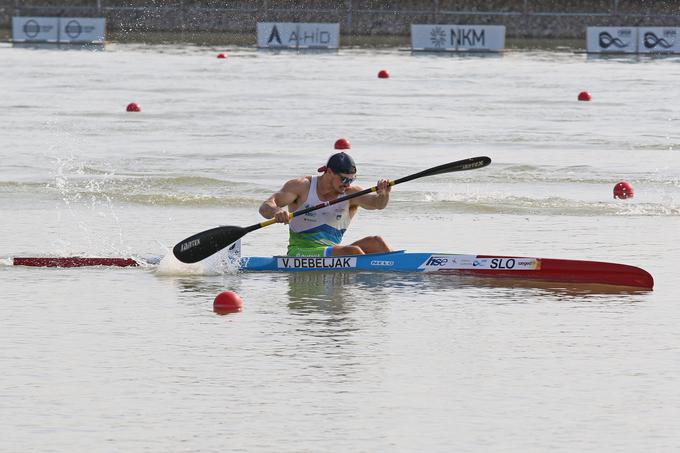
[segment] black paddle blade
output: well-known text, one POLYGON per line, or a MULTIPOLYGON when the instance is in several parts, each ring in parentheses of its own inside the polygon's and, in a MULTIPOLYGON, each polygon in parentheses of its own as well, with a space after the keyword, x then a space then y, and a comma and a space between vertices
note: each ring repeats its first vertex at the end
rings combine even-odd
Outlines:
POLYGON ((443 174, 451 172, 478 169, 487 166, 491 163, 491 159, 487 155, 465 159, 437 166, 396 180, 394 184, 397 184, 413 180, 418 178, 443 174))
POLYGON ((180 261, 184 263, 195 263, 204 259, 215 253, 241 238, 251 230, 236 226, 221 226, 198 233, 178 243, 173 249, 174 256, 180 261))
POLYGON ((487 166, 491 163, 491 159, 486 156, 480 156, 466 159, 432 168, 433 172, 427 175, 436 175, 450 172, 477 169, 487 166))
POLYGON ((485 156, 475 157, 457 161, 431 168, 420 173, 421 176, 432 176, 451 172, 469 170, 485 167, 491 163, 491 158, 485 156))

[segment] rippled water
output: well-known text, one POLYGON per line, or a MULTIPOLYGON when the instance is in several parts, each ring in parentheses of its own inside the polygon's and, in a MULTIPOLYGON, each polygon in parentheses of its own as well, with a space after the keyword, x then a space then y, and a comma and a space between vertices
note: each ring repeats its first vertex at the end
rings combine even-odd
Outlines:
MULTIPOLYGON (((336 53, 274 53, 236 47, 221 61, 213 48, 112 45, 102 52, 14 49, 4 44, 0 48, 0 157, 0 283, 0 362, 0 450, 7 451, 602 451, 676 450, 680 445, 675 422, 680 405, 677 295, 680 242, 680 93, 676 88, 680 58, 592 58, 567 52, 508 52, 500 56, 413 55, 404 51, 347 49, 336 53), (360 213, 347 235, 349 240, 380 233, 395 247, 416 251, 505 254, 612 261, 644 267, 656 277, 654 292, 624 292, 554 284, 534 285, 445 276, 374 274, 240 274, 228 271, 158 273, 154 266, 134 269, 34 269, 9 266, 9 255, 162 256, 183 237, 220 224, 247 225, 258 222, 257 205, 289 177, 316 172, 340 136, 348 138, 365 188, 381 177, 397 178, 442 163, 485 154, 494 160, 488 168, 421 179, 395 187, 387 210, 360 213), (242 295, 244 312, 222 317, 212 312, 213 297, 227 288, 242 295), (620 180, 629 180, 637 192, 632 200, 612 200, 612 187, 620 180), (576 102, 577 92, 588 89, 594 97, 591 103, 576 102), (125 113, 126 104, 139 101, 142 113, 125 113), (391 79, 377 79, 379 69, 389 69, 391 79)), ((284 253, 287 230, 275 225, 244 237, 244 254, 284 253)))

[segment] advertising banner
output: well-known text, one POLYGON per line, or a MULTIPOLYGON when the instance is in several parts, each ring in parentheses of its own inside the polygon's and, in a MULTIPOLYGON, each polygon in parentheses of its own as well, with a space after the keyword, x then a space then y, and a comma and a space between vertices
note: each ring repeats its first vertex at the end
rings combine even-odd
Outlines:
POLYGON ((33 42, 38 43, 57 43, 59 34, 59 19, 55 17, 29 17, 17 16, 12 18, 12 36, 14 42, 27 43, 33 42))
POLYGON ((12 18, 12 35, 14 43, 62 43, 66 44, 83 43, 103 44, 105 37, 105 18, 48 17, 24 17, 18 16, 12 18))
POLYGON ((411 36, 412 50, 429 51, 503 51, 505 43, 505 26, 487 25, 421 25, 411 24, 411 36))
POLYGON ((259 48, 286 49, 335 49, 339 48, 340 32, 339 23, 257 23, 257 45, 259 48))
POLYGON ((680 29, 669 27, 638 27, 638 53, 680 53, 680 29))
POLYGON ((586 50, 590 53, 636 53, 638 45, 638 29, 635 27, 588 27, 586 35, 586 50))
POLYGON ((105 18, 83 18, 60 17, 60 24, 59 43, 104 43, 105 37, 105 18))

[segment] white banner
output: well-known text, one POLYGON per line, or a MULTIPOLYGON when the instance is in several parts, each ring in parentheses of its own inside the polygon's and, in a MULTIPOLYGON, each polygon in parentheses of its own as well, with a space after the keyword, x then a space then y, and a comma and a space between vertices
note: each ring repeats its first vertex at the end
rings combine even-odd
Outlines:
POLYGON ((13 42, 20 43, 104 43, 105 35, 105 18, 48 17, 18 17, 12 17, 12 28, 13 42))
POLYGON ((667 27, 638 27, 638 53, 680 53, 680 29, 667 27))
POLYGON ((312 49, 337 49, 339 46, 340 28, 338 23, 257 23, 257 47, 263 48, 312 49))
POLYGON ((587 53, 637 53, 638 31, 636 27, 587 27, 586 46, 587 53))
POLYGON ((487 25, 419 25, 411 24, 411 33, 412 50, 433 51, 500 51, 504 49, 505 41, 505 26, 487 25))
POLYGON ((105 37, 105 18, 78 18, 62 17, 60 20, 60 30, 59 43, 104 43, 105 37))
POLYGON ((14 42, 30 42, 43 43, 47 42, 54 43, 58 42, 59 30, 59 20, 55 17, 27 17, 17 16, 12 18, 12 38, 14 42))

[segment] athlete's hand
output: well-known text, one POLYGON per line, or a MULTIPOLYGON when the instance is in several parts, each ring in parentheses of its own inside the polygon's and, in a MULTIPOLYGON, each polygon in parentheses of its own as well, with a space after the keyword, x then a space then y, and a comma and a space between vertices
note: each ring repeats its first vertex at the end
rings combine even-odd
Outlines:
POLYGON ((376 194, 381 197, 385 196, 390 193, 391 189, 390 181, 387 179, 380 179, 377 184, 376 187, 377 187, 376 194))
POLYGON ((281 223, 288 224, 290 220, 289 211, 285 210, 279 208, 275 213, 273 218, 276 219, 276 223, 281 223))

